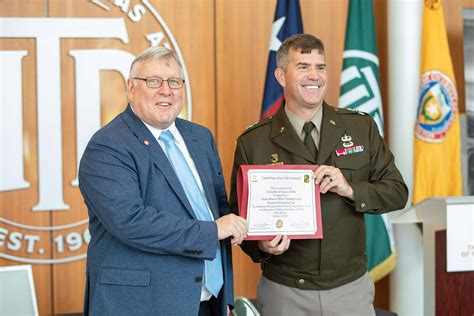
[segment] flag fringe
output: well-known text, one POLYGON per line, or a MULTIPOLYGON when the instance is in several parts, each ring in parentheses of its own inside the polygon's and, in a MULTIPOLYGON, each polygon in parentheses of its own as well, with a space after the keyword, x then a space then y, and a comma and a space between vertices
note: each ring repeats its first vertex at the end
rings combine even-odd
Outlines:
POLYGON ((376 266, 371 270, 370 269, 369 274, 372 279, 374 283, 380 280, 386 276, 391 272, 392 272, 395 267, 397 259, 396 251, 393 251, 387 258, 376 266))

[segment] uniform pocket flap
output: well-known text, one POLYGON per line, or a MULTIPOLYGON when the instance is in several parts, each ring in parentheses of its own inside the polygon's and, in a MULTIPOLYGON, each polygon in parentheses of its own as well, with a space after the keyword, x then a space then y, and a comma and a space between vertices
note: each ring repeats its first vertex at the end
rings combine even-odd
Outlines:
POLYGON ((150 285, 150 281, 151 275, 150 271, 142 270, 130 270, 114 268, 103 268, 102 271, 100 281, 101 284, 128 285, 126 286, 140 286, 145 287, 150 285))
POLYGON ((335 158, 335 166, 340 169, 345 169, 358 170, 365 166, 370 162, 368 154, 365 152, 360 152, 352 154, 336 157, 335 158))

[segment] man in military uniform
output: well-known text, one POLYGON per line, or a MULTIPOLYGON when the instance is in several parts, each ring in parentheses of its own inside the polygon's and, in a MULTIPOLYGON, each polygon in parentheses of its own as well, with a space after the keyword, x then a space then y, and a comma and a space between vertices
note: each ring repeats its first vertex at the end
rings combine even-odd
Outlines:
POLYGON ((231 210, 237 212, 236 174, 241 165, 261 165, 274 163, 319 165, 314 174, 315 182, 320 186, 322 215, 323 239, 292 240, 287 236, 278 236, 268 241, 247 241, 242 244, 243 250, 256 262, 261 262, 263 274, 259 283, 257 297, 263 315, 374 315, 374 285, 367 272, 367 260, 365 254, 365 236, 364 213, 378 214, 403 208, 407 202, 408 190, 394 162, 394 158, 379 134, 376 123, 368 115, 350 110, 333 108, 324 102, 327 91, 327 74, 323 43, 312 35, 300 34, 286 39, 277 52, 277 67, 275 75, 285 93, 285 103, 274 116, 263 120, 246 130, 237 140, 232 177, 231 210))

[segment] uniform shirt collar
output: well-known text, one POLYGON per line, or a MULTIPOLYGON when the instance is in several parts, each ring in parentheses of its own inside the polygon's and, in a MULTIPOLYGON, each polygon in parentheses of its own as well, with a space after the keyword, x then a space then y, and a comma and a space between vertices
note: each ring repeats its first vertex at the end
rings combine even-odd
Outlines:
MULTIPOLYGON (((293 127, 299 137, 303 140, 305 135, 304 134, 303 128, 304 124, 306 121, 298 116, 286 107, 284 109, 290 123, 293 127)), ((321 128, 323 108, 322 107, 320 109, 311 120, 315 126, 317 135, 319 136, 319 132, 321 128)))

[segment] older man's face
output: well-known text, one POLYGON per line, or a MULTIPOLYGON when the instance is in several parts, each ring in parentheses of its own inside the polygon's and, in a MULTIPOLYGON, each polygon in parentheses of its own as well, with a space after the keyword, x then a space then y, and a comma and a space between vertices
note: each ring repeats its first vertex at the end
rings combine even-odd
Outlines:
POLYGON ((146 82, 142 80, 133 79, 134 77, 143 78, 154 78, 158 77, 166 80, 170 78, 181 78, 182 76, 177 62, 171 58, 167 59, 145 61, 135 65, 132 75, 127 84, 127 89, 129 101, 136 115, 142 120, 156 128, 165 129, 173 123, 181 111, 183 103, 184 88, 176 89, 171 89, 165 80, 158 89, 148 88, 146 82))

